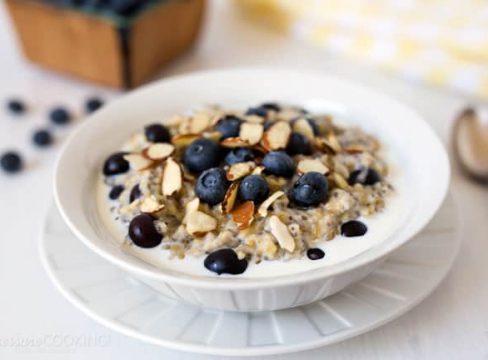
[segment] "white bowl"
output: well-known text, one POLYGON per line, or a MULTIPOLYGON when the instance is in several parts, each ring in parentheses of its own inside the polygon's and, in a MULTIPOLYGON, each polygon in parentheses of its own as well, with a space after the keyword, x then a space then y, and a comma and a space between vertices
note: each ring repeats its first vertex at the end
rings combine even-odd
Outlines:
POLYGON ((239 69, 205 72, 172 78, 141 88, 104 107, 78 128, 68 140, 61 153, 56 167, 54 191, 56 202, 64 219, 76 236, 95 252, 167 296, 173 297, 205 307, 239 311, 259 311, 295 307, 327 297, 369 274, 394 250, 410 239, 426 225, 441 205, 448 189, 450 172, 448 158, 442 145, 430 127, 413 111, 396 101, 369 89, 332 76, 289 70, 255 69, 239 69), (127 138, 146 124, 186 110, 197 105, 212 104, 247 106, 270 100, 303 105, 314 110, 324 109, 359 125, 380 138, 401 168, 402 178, 409 185, 406 189, 408 200, 403 218, 390 236, 379 244, 344 262, 288 275, 257 278, 204 276, 188 275, 174 270, 157 268, 121 250, 119 243, 102 220, 96 203, 95 188, 102 164, 106 157, 120 147, 127 138))

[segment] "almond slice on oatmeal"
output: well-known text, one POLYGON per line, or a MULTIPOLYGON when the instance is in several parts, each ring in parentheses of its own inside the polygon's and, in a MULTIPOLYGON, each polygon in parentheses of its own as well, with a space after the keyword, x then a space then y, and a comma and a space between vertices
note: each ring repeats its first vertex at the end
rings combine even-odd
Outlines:
POLYGON ((153 214, 158 212, 164 209, 164 204, 158 202, 156 198, 152 195, 147 197, 142 200, 139 207, 140 211, 144 213, 153 214))
POLYGON ((278 121, 271 126, 264 134, 261 143, 264 148, 268 151, 283 149, 287 146, 291 132, 291 128, 288 122, 282 121, 278 121))
POLYGON ((162 194, 165 196, 170 196, 177 192, 182 188, 182 184, 183 180, 181 168, 179 164, 171 157, 166 160, 163 171, 162 186, 162 194))
POLYGON ((232 137, 222 140, 220 143, 221 146, 229 148, 244 147, 249 147, 250 145, 248 141, 240 138, 238 137, 232 137))
POLYGON ((174 146, 170 144, 166 143, 154 143, 156 144, 152 144, 143 151, 143 155, 149 159, 157 161, 162 160, 170 156, 174 151, 174 146))
POLYGON ((222 135, 220 132, 216 131, 211 131, 213 132, 207 132, 203 133, 203 135, 204 137, 213 141, 217 142, 221 139, 222 135))
POLYGON ((297 169, 298 174, 302 175, 308 172, 317 172, 326 175, 329 173, 329 170, 320 160, 316 159, 304 159, 298 162, 297 169))
POLYGON ((264 118, 260 116, 256 115, 247 115, 246 117, 245 115, 245 120, 250 123, 258 124, 262 124, 264 122, 264 118))
POLYGON ((124 155, 124 159, 129 162, 131 168, 132 168, 138 171, 141 171, 149 169, 154 163, 154 161, 145 157, 141 154, 126 154, 128 155, 124 155))
POLYGON ((171 143, 176 147, 183 147, 187 146, 200 137, 200 136, 201 135, 197 134, 187 133, 189 134, 182 134, 174 135, 171 139, 171 143))
POLYGON ((275 215, 274 215, 269 218, 268 223, 270 230, 271 234, 276 238, 280 247, 292 253, 295 249, 295 243, 294 239, 290 233, 287 226, 275 215))
POLYGON ((185 215, 183 220, 183 224, 186 224, 189 214, 195 211, 198 211, 200 203, 200 202, 199 198, 194 198, 185 205, 185 215))
POLYGON ((226 214, 231 212, 235 204, 235 202, 237 197, 239 186, 239 182, 237 181, 232 183, 229 187, 221 204, 221 208, 223 213, 226 214))
POLYGON ((263 202, 258 209, 258 214, 262 217, 266 217, 267 215, 268 208, 272 205, 272 203, 285 194, 282 190, 278 190, 271 195, 264 201, 263 202))
POLYGON ((190 126, 190 132, 195 134, 199 134, 205 130, 209 127, 211 122, 211 118, 207 113, 199 112, 194 115, 191 119, 190 126))
POLYGON ((230 166, 228 170, 227 171, 226 176, 227 180, 232 181, 234 181, 245 176, 249 175, 255 167, 256 166, 254 162, 244 162, 240 163, 236 163, 230 166))
POLYGON ((314 140, 315 136, 312 126, 311 126, 309 121, 303 117, 298 119, 293 122, 293 131, 294 131, 301 134, 310 140, 314 140))
POLYGON ((253 145, 258 144, 261 140, 263 133, 264 129, 262 124, 245 122, 241 125, 239 134, 239 138, 240 138, 246 141, 251 145, 253 145))
POLYGON ((331 177, 336 186, 344 190, 350 190, 350 186, 343 176, 342 176, 336 172, 334 172, 331 177))
POLYGON ((198 211, 193 211, 189 213, 187 218, 186 229, 189 234, 201 236, 217 228, 217 220, 213 217, 203 212, 196 210, 198 211))
POLYGON ((252 222, 254 218, 255 204, 251 201, 246 201, 241 204, 232 210, 231 214, 233 220, 237 225, 240 230, 248 228, 252 222))
POLYGON ((262 174, 265 168, 263 167, 265 166, 258 165, 260 166, 256 166, 252 171, 251 174, 254 175, 258 175, 262 174))

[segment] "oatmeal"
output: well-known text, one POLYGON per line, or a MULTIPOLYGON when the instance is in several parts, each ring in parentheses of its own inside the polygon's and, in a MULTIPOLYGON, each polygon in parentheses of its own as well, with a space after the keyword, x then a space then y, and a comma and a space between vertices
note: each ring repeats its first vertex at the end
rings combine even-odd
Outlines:
POLYGON ((339 233, 345 236, 362 236, 368 231, 367 226, 358 220, 376 214, 384 208, 392 189, 388 181, 388 164, 382 156, 381 146, 377 139, 358 128, 338 126, 328 115, 313 115, 297 107, 267 103, 243 112, 226 110, 214 107, 175 116, 164 124, 152 124, 132 136, 119 152, 113 154, 106 160, 103 170, 104 182, 109 188, 113 216, 127 228, 126 244, 143 248, 160 248, 175 259, 206 257, 204 264, 206 268, 217 273, 241 274, 249 263, 259 263, 263 261, 286 261, 307 257, 312 260, 319 260, 327 256, 319 247, 323 242, 334 239, 339 233))

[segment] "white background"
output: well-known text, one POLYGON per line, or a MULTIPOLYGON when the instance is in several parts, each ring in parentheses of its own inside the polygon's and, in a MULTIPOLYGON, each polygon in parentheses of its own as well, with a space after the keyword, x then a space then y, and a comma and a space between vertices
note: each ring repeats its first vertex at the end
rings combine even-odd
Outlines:
MULTIPOLYGON (((38 151, 29 144, 32 129, 47 124, 46 111, 52 105, 65 104, 78 114, 81 122, 83 101, 88 95, 99 94, 108 99, 119 94, 49 73, 25 62, 21 57, 2 2, 0 6, 0 102, 13 94, 25 98, 31 108, 27 116, 16 119, 0 108, 0 150, 12 148, 19 149, 26 156, 27 170, 16 176, 0 175, 0 359, 176 359, 211 358, 170 351, 114 333, 84 316, 57 293, 42 269, 38 252, 39 231, 45 212, 51 201, 51 183, 54 160, 63 138, 75 124, 62 131, 56 131, 57 143, 54 148, 38 151), (96 346, 69 346, 81 336, 88 340, 98 338, 103 343, 96 346), (59 346, 34 346, 32 342, 50 342, 55 334, 67 340, 59 346), (24 345, 7 343, 13 341, 23 341, 24 345)), ((279 359, 307 358, 311 360, 328 358, 347 359, 488 359, 488 189, 469 183, 454 169, 452 183, 453 192, 461 211, 464 224, 462 249, 452 271, 434 294, 409 313, 389 324, 367 334, 333 346, 279 359)), ((211 5, 199 44, 188 54, 164 70, 161 77, 197 70, 239 66, 266 65, 318 70, 339 75, 375 88, 399 99, 412 107, 427 119, 448 146, 453 116, 462 106, 473 101, 462 96, 408 82, 366 66, 339 59, 245 22, 225 0, 216 0, 211 5)))

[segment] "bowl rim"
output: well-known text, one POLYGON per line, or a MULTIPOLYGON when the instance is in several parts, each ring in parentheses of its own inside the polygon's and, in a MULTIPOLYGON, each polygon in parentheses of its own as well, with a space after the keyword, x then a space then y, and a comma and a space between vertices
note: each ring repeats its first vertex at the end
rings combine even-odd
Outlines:
POLYGON ((240 290, 263 289, 271 286, 277 287, 301 284, 317 280, 321 280, 342 274, 368 265, 385 257, 419 233, 431 220, 440 207, 447 194, 449 186, 451 170, 447 153, 440 139, 428 123, 418 114, 409 107, 394 99, 376 90, 343 78, 323 72, 285 68, 247 67, 200 71, 185 74, 172 76, 143 86, 126 94, 106 105, 94 114, 90 116, 69 136, 56 159, 53 186, 55 202, 62 217, 72 232, 89 248, 104 259, 137 276, 166 283, 203 289, 240 290), (61 169, 65 154, 76 140, 77 136, 88 128, 95 125, 108 109, 116 106, 130 97, 138 96, 155 91, 169 83, 201 77, 219 75, 234 74, 239 72, 255 75, 274 73, 292 74, 296 76, 312 76, 341 83, 367 93, 381 100, 402 108, 417 125, 421 126, 432 142, 431 146, 437 150, 437 162, 447 176, 436 184, 437 196, 432 200, 430 210, 414 229, 408 233, 394 234, 374 247, 382 247, 376 252, 366 251, 340 263, 315 269, 273 277, 246 278, 232 277, 198 277, 187 274, 176 275, 157 267, 151 268, 144 268, 135 263, 130 263, 107 250, 100 247, 95 243, 80 230, 68 215, 59 192, 59 185, 63 176, 61 169))

